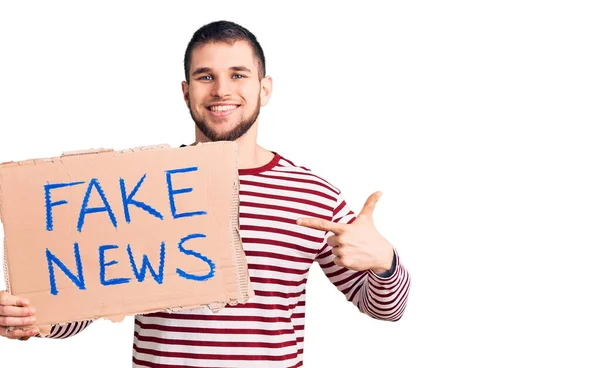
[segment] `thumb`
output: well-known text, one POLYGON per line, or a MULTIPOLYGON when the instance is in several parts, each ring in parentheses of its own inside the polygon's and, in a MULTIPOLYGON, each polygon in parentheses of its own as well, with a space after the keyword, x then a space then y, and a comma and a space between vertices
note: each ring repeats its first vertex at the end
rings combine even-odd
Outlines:
POLYGON ((359 216, 363 216, 372 217, 375 207, 375 206, 382 194, 382 192, 381 191, 377 191, 369 196, 364 205, 363 208, 359 214, 359 216))

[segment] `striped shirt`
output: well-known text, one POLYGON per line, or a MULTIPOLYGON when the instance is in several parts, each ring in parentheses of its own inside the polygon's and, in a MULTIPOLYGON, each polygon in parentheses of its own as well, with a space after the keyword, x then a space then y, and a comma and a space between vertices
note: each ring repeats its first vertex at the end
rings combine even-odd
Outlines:
MULTIPOLYGON (((382 276, 370 271, 354 271, 334 265, 331 248, 326 241, 328 234, 322 231, 296 225, 297 217, 313 217, 341 223, 350 223, 355 220, 355 214, 347 205, 338 189, 306 168, 296 165, 277 153, 268 164, 258 168, 239 170, 240 184, 240 232, 255 296, 246 303, 227 307, 214 314, 208 309, 171 313, 157 313, 136 316, 133 349, 133 367, 301 367, 303 362, 306 283, 310 266, 316 261, 329 279, 359 311, 379 320, 397 321, 403 316, 410 287, 410 276, 399 260, 396 250, 393 270, 382 276)), ((90 321, 52 327, 49 338, 64 338, 77 334, 89 325, 90 321)))

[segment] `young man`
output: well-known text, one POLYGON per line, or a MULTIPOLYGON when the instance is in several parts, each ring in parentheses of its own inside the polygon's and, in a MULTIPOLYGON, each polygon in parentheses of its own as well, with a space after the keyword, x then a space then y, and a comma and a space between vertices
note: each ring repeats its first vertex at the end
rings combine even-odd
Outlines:
MULTIPOLYGON (((185 53, 185 80, 182 84, 184 100, 196 125, 196 144, 222 140, 237 141, 239 145, 240 205, 240 230, 251 279, 256 296, 244 305, 229 306, 215 314, 206 309, 176 313, 157 313, 136 317, 132 365, 142 367, 297 367, 302 366, 305 310, 305 287, 310 266, 315 260, 339 291, 362 312, 376 319, 396 321, 403 315, 410 287, 410 278, 392 245, 375 230, 372 215, 380 193, 371 194, 358 216, 349 209, 338 189, 306 168, 296 165, 288 159, 257 144, 257 127, 260 108, 268 103, 272 86, 272 79, 265 75, 265 58, 261 47, 253 34, 239 25, 229 22, 214 22, 201 28, 193 35, 185 53)), ((37 334, 37 330, 25 331, 17 328, 31 324, 35 311, 24 299, 0 292, 0 334, 9 338, 27 338, 37 334)), ((53 327, 49 338, 63 338, 77 334, 92 322, 88 321, 53 327)))

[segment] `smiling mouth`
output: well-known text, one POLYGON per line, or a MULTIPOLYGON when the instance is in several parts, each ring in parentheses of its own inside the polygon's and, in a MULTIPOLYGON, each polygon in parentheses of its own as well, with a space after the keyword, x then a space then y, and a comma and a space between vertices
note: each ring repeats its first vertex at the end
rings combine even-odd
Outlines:
POLYGON ((209 111, 217 113, 226 112, 236 109, 239 105, 213 105, 213 106, 206 107, 209 111))
POLYGON ((206 109, 209 113, 212 116, 216 118, 222 118, 234 113, 240 105, 230 104, 226 105, 217 105, 207 106, 206 109))

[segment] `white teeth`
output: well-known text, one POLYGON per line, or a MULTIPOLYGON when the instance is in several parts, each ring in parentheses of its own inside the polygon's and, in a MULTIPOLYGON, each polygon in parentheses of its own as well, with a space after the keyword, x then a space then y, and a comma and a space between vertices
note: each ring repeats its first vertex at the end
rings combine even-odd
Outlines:
POLYGON ((219 105, 215 106, 211 106, 210 109, 211 111, 215 112, 219 112, 228 111, 233 109, 237 107, 236 105, 219 105))

